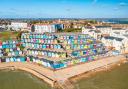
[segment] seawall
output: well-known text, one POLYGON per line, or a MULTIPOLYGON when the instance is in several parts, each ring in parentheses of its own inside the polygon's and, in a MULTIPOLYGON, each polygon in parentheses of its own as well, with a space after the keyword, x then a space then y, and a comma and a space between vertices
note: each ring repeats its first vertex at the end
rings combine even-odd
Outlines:
POLYGON ((101 59, 86 63, 78 65, 63 69, 59 70, 58 69, 55 73, 57 77, 57 80, 65 80, 77 75, 79 75, 92 70, 102 67, 115 63, 117 63, 123 60, 124 59, 125 59, 123 55, 118 55, 120 56, 114 56, 101 59))
POLYGON ((122 55, 117 56, 109 57, 93 61, 90 62, 77 65, 62 69, 54 71, 55 70, 51 70, 38 65, 35 65, 31 63, 26 63, 28 62, 24 63, 16 62, 4 63, 0 63, 0 69, 9 68, 13 67, 13 68, 26 71, 34 75, 43 80, 49 84, 50 84, 53 88, 56 82, 57 82, 62 84, 66 82, 65 81, 69 80, 68 79, 81 74, 85 73, 98 68, 106 66, 112 64, 117 63, 125 59, 126 58, 122 55))
POLYGON ((16 62, 13 62, 9 63, 0 63, 0 69, 13 69, 22 70, 30 73, 34 75, 44 81, 51 85, 53 88, 55 81, 53 74, 53 71, 47 69, 37 65, 34 65, 30 63, 24 63, 16 62))

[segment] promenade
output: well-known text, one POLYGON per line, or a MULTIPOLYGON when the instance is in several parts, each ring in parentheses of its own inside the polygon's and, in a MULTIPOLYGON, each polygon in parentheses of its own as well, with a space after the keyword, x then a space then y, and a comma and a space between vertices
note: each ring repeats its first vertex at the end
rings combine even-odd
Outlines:
POLYGON ((89 71, 105 66, 116 63, 122 60, 123 58, 124 60, 124 56, 122 55, 118 55, 120 56, 116 56, 104 58, 99 60, 93 61, 86 63, 82 63, 84 64, 77 65, 62 69, 54 71, 55 70, 52 70, 45 68, 41 66, 36 65, 31 63, 27 63, 26 61, 26 63, 14 62, 4 63, 0 63, 0 69, 5 69, 10 67, 14 67, 16 69, 23 70, 28 72, 34 75, 43 80, 52 86, 54 86, 54 83, 57 82, 63 82, 69 79, 70 78, 80 74, 82 74, 89 71))
POLYGON ((90 62, 78 65, 67 68, 61 70, 57 70, 55 73, 56 77, 57 80, 61 80, 59 81, 65 80, 74 76, 82 74, 87 72, 101 67, 108 66, 108 65, 116 63, 122 61, 122 59, 125 59, 123 55, 121 55, 119 56, 107 57, 102 59, 90 62))

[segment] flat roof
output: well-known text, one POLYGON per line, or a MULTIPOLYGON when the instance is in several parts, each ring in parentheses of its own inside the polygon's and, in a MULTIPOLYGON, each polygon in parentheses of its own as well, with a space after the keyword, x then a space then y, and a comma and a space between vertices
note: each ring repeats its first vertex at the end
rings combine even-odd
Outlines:
POLYGON ((111 36, 108 36, 103 38, 108 39, 114 40, 121 41, 124 39, 122 38, 120 38, 111 36))
POLYGON ((120 34, 120 32, 113 32, 116 34, 120 34))
POLYGON ((97 28, 109 28, 113 26, 111 26, 94 26, 97 28))
POLYGON ((112 30, 125 30, 127 29, 119 28, 112 28, 112 30))
POLYGON ((128 38, 128 34, 127 34, 122 35, 128 38))

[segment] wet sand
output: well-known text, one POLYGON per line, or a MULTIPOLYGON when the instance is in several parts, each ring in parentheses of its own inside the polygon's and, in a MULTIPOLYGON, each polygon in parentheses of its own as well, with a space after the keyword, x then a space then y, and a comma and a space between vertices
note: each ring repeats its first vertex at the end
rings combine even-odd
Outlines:
POLYGON ((79 81, 83 79, 87 79, 92 77, 100 73, 105 72, 109 72, 117 68, 119 68, 119 67, 128 63, 128 61, 126 61, 125 59, 117 63, 112 64, 106 67, 103 67, 93 70, 87 72, 73 77, 69 78, 69 80, 73 83, 77 83, 75 82, 79 81))
POLYGON ((89 74, 85 76, 84 75, 80 77, 82 78, 79 77, 79 79, 75 79, 74 85, 77 87, 74 89, 128 89, 128 76, 127 78, 128 72, 128 63, 124 63, 126 64, 122 64, 119 66, 117 65, 112 68, 108 70, 101 71, 89 74))

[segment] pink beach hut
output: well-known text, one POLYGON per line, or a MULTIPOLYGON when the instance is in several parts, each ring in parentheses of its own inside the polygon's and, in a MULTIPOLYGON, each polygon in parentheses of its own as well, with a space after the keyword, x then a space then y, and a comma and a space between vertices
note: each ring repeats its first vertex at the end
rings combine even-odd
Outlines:
POLYGON ((27 62, 30 62, 30 58, 28 56, 27 58, 27 62))

